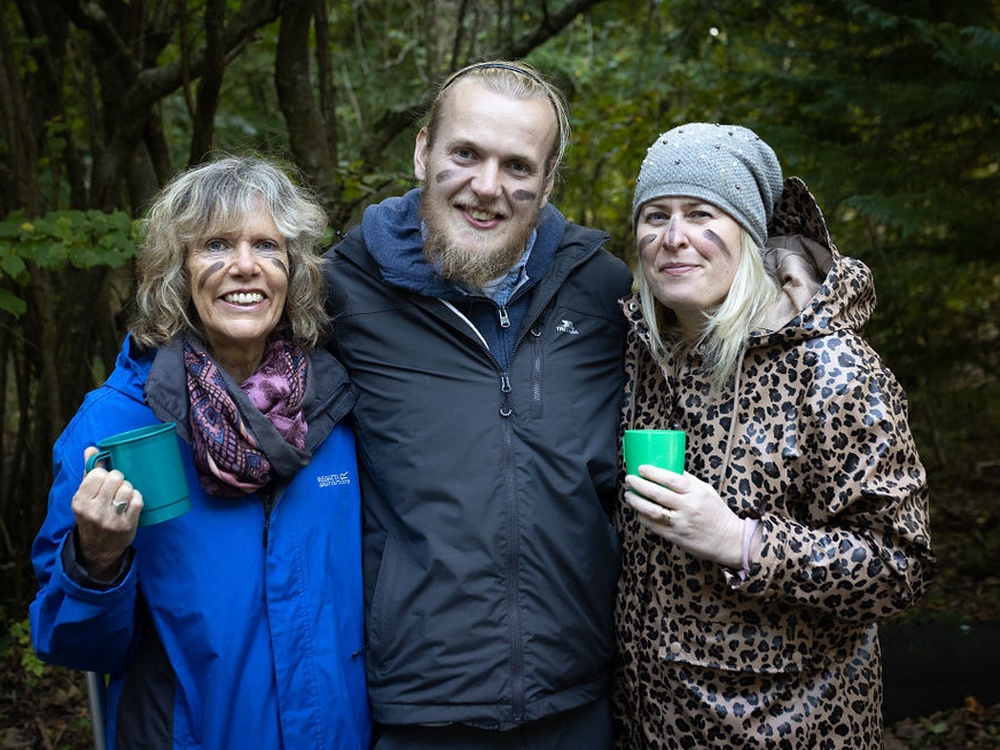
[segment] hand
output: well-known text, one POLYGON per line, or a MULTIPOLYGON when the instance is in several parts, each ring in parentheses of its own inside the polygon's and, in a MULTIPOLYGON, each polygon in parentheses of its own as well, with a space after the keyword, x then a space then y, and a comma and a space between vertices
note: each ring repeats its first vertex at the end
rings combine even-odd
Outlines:
MULTIPOLYGON (((108 471, 96 465, 92 470, 85 475, 72 499, 72 509, 76 519, 79 547, 77 551, 79 561, 93 578, 103 581, 112 580, 117 570, 122 556, 134 539, 143 502, 141 495, 117 470, 108 471)), ((84 461, 98 452, 94 446, 85 450, 84 461)))
POLYGON ((713 487, 690 474, 679 474, 649 465, 639 466, 640 476, 627 475, 624 482, 634 492, 625 492, 625 499, 636 512, 642 525, 661 537, 674 543, 695 557, 715 562, 734 570, 742 568, 742 549, 743 519, 736 515, 720 497, 713 487))

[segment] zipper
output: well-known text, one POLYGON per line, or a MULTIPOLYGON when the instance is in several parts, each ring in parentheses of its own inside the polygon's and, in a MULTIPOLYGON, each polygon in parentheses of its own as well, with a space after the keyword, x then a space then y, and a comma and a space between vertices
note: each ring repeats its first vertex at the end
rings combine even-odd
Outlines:
MULTIPOLYGON (((505 485, 507 489, 509 554, 507 564, 507 588, 508 610, 510 614, 511 654, 512 707, 514 721, 519 723, 525 720, 526 709, 524 678, 524 656, 523 633, 518 597, 520 586, 519 575, 519 549, 520 543, 518 506, 516 497, 512 429, 509 419, 512 413, 510 402, 511 384, 508 372, 502 371, 500 381, 503 402, 500 409, 503 433, 502 446, 502 457, 505 485)), ((531 372, 531 392, 533 416, 537 417, 541 408, 541 371, 543 366, 541 350, 541 342, 543 314, 561 288, 561 283, 535 308, 538 312, 528 327, 524 328, 514 343, 508 361, 512 361, 525 338, 530 335, 535 343, 531 372)), ((505 306, 498 306, 498 313, 501 327, 509 327, 510 323, 505 306)), ((574 268, 586 261, 598 250, 596 246, 593 251, 580 259, 574 268)), ((491 354, 495 364, 499 364, 491 354)))
POLYGON ((530 334, 533 340, 533 352, 531 372, 531 415, 533 419, 540 419, 542 415, 542 385, 543 363, 543 349, 541 345, 541 325, 530 327, 530 334))
POLYGON ((263 490, 259 493, 263 504, 265 513, 262 540, 264 548, 268 549, 271 518, 275 503, 275 496, 272 490, 263 490))
POLYGON ((511 640, 511 671, 513 720, 518 723, 524 721, 525 711, 524 662, 523 633, 520 609, 518 603, 520 586, 519 575, 519 548, 520 544, 518 504, 516 496, 512 426, 509 420, 504 419, 501 426, 503 431, 502 448, 502 457, 505 487, 507 488, 507 508, 508 532, 507 593, 511 640))

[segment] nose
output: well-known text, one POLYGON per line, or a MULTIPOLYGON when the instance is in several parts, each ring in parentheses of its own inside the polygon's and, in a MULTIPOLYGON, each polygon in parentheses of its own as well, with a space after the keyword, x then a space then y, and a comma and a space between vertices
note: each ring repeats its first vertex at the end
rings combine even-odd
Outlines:
POLYGON ((472 191, 478 196, 489 199, 494 199, 499 196, 502 188, 499 165, 491 160, 488 160, 481 163, 477 172, 472 181, 471 186, 472 191))
POLYGON ((668 224, 665 228, 663 239, 663 243, 666 247, 673 248, 681 247, 687 244, 687 236, 686 229, 680 218, 676 216, 672 216, 668 224))
POLYGON ((259 269, 259 265, 257 253, 250 242, 245 240, 240 240, 236 245, 233 259, 232 270, 242 275, 254 275, 259 269))

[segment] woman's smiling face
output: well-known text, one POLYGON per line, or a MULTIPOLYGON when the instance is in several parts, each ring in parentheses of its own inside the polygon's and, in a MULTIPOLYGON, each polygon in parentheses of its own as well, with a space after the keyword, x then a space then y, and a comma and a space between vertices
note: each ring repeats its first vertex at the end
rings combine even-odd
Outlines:
POLYGON ((706 312, 718 306, 727 296, 738 268, 742 250, 741 226, 724 211, 702 200, 683 196, 667 196, 649 201, 640 208, 636 228, 636 240, 642 271, 656 299, 675 313, 686 339, 693 340, 700 333, 706 312))
POLYGON ((185 265, 190 283, 192 300, 201 322, 204 335, 211 354, 228 371, 227 362, 241 362, 258 358, 263 352, 269 336, 278 324, 284 311, 288 288, 289 262, 284 240, 268 211, 263 209, 247 217, 240 226, 206 236, 189 247, 185 265))

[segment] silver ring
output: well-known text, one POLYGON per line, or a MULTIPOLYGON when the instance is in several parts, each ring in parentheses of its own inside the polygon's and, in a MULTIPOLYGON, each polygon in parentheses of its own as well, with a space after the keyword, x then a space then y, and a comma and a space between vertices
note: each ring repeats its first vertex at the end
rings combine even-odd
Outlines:
POLYGON ((660 518, 661 523, 665 525, 670 525, 672 520, 673 513, 671 510, 664 508, 661 513, 660 518))
POLYGON ((129 505, 129 501, 113 501, 112 505, 115 513, 118 515, 124 515, 129 505))

